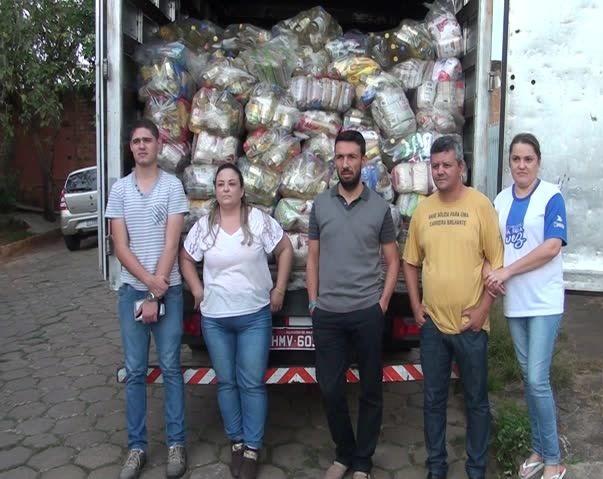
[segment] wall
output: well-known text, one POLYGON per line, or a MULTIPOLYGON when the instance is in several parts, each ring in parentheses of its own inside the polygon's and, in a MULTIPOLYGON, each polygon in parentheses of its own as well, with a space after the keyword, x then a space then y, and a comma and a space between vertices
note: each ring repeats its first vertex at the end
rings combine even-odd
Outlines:
MULTIPOLYGON (((78 96, 74 94, 67 96, 64 100, 64 108, 63 117, 59 130, 47 128, 43 130, 43 138, 50 140, 47 150, 49 154, 53 155, 52 170, 54 205, 57 209, 61 190, 70 171, 96 164, 96 156, 95 110, 92 93, 88 96, 78 96), (54 148, 51 141, 54 136, 54 148)), ((16 173, 19 181, 17 199, 18 203, 41 208, 43 205, 42 182, 41 170, 36 157, 31 136, 22 126, 16 126, 16 142, 13 169, 16 173)))

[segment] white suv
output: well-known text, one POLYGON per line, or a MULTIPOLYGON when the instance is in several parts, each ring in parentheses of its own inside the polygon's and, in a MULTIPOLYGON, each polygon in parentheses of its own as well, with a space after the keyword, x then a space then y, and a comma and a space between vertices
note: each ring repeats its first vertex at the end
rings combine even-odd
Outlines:
POLYGON ((97 231, 97 167, 93 166, 73 171, 68 176, 61 194, 59 207, 61 215, 61 229, 67 248, 72 251, 79 249, 81 239, 87 236, 95 235, 97 231))

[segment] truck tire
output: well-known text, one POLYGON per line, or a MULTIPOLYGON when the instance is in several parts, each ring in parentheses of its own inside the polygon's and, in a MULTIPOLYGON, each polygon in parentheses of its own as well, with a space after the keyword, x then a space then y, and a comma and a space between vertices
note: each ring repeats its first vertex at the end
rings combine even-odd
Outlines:
POLYGON ((68 236, 64 236, 64 238, 65 244, 68 250, 72 251, 76 251, 80 249, 80 245, 81 239, 76 235, 70 235, 68 236))

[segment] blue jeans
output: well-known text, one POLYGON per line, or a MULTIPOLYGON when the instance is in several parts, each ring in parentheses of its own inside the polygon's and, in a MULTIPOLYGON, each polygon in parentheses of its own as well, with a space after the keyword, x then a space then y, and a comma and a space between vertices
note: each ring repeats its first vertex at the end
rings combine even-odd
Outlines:
POLYGON ((203 316, 201 325, 204 338, 218 380, 218 401, 226 433, 231 441, 240 442, 251 448, 258 449, 262 446, 267 412, 267 393, 264 381, 272 335, 270 305, 254 313, 238 316, 218 318, 203 316))
POLYGON ((555 402, 549 380, 550 370, 555 343, 560 326, 562 314, 542 316, 507 318, 517 357, 524 378, 525 395, 530 419, 533 451, 542 457, 546 465, 559 465, 561 457, 557 431, 557 423, 555 402))
POLYGON ((467 454, 466 471, 469 478, 474 479, 486 478, 487 452, 490 429, 490 414, 487 385, 488 334, 484 331, 477 332, 469 331, 459 334, 443 334, 428 316, 426 323, 422 326, 420 335, 421 339, 420 357, 424 378, 424 430, 427 455, 426 466, 434 476, 445 477, 447 473, 446 429, 447 403, 453 357, 459 367, 463 387, 467 421, 466 450, 467 454))
POLYGON ((164 297, 165 313, 156 323, 148 324, 134 320, 134 305, 136 301, 142 299, 147 295, 147 291, 139 291, 126 283, 119 288, 118 311, 127 377, 126 382, 126 414, 128 433, 128 449, 147 449, 146 411, 147 407, 146 384, 150 338, 151 332, 154 338, 163 379, 165 397, 164 402, 164 415, 168 446, 185 444, 184 407, 184 385, 180 362, 180 352, 183 323, 183 302, 181 285, 173 286, 168 289, 164 297))

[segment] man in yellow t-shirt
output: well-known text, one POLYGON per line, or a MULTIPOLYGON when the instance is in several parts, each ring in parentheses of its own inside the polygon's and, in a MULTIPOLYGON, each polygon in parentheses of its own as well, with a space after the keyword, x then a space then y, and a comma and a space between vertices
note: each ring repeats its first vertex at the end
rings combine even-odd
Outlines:
POLYGON ((438 191, 419 204, 413 215, 403 255, 403 271, 415 320, 421 328, 421 363, 424 376, 424 428, 427 453, 428 479, 444 479, 447 473, 446 430, 446 412, 450 375, 453 356, 459 366, 467 410, 466 471, 469 479, 485 479, 487 451, 490 426, 490 415, 487 388, 487 375, 488 313, 493 300, 485 289, 482 277, 482 270, 485 259, 496 269, 502 266, 503 250, 496 213, 488 198, 476 190, 463 184, 464 163, 460 146, 453 137, 445 136, 435 141, 431 149, 431 170, 438 191), (419 269, 422 270, 422 302, 419 290, 419 269))

